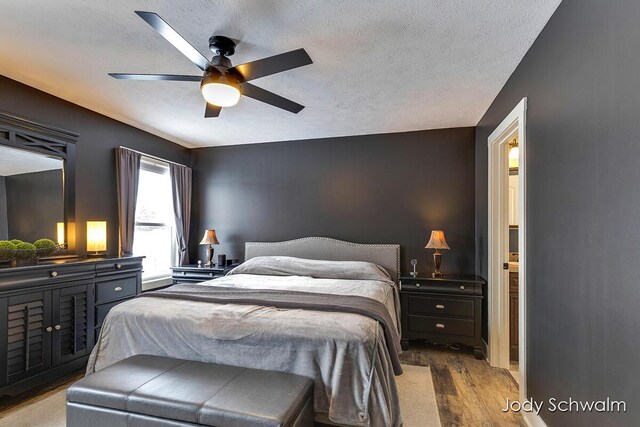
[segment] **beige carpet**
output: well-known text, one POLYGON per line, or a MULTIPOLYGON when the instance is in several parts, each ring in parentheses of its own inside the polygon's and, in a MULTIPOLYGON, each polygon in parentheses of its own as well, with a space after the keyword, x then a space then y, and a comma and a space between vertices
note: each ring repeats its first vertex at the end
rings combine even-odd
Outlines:
MULTIPOLYGON (((403 365, 404 374, 396 379, 405 423, 404 427, 441 427, 430 369, 426 367, 403 365)), ((0 426, 23 427, 65 427, 65 394, 63 390, 52 395, 26 406, 20 408, 6 414, 0 420, 0 426)))

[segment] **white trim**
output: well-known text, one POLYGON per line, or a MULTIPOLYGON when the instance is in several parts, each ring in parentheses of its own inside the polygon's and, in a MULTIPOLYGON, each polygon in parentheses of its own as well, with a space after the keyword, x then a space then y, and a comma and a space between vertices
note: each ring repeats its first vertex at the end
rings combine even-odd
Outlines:
POLYGON ((526 424, 530 427, 547 427, 546 423, 545 423, 539 415, 531 412, 521 412, 523 418, 526 424))
POLYGON ((169 285, 172 283, 172 279, 170 275, 166 276, 155 277, 142 281, 142 291, 145 291, 169 285))
POLYGON ((488 258, 489 262, 488 275, 490 289, 488 305, 489 333, 488 360, 491 365, 509 369, 508 320, 508 271, 502 268, 503 262, 508 262, 508 213, 507 204, 508 160, 507 156, 509 140, 517 135, 519 146, 519 261, 519 382, 521 400, 525 400, 527 395, 526 374, 527 370, 526 349, 526 273, 527 269, 526 242, 526 115, 527 99, 523 98, 488 138, 488 205, 489 209, 488 240, 488 258))

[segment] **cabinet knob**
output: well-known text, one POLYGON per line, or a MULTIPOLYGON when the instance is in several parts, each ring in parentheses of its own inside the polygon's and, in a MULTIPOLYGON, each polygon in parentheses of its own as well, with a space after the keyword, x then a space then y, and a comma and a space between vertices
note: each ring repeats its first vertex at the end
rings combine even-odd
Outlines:
POLYGON ((116 263, 115 266, 116 269, 121 269, 122 267, 122 265, 118 263, 116 263))
POLYGON ((420 283, 416 283, 415 285, 418 289, 421 285, 420 283))
POLYGON ((50 274, 50 276, 55 278, 56 276, 57 278, 58 273, 55 271, 51 271, 50 274))
POLYGON ((444 309, 445 307, 445 306, 441 304, 438 304, 434 307, 437 309, 444 309))
POLYGON ((50 326, 49 325, 46 329, 47 332, 52 332, 53 328, 50 326))
POLYGON ((61 325, 59 324, 57 325, 55 325, 54 328, 57 332, 58 331, 61 329, 61 325))
POLYGON ((122 287, 118 287, 120 286, 114 288, 114 292, 118 292, 122 291, 122 287))
POLYGON ((209 276, 212 277, 213 277, 214 274, 213 273, 209 273, 209 276))
POLYGON ((437 323, 436 326, 436 327, 441 329, 445 328, 445 325, 441 323, 437 323))
POLYGON ((184 271, 183 270, 182 275, 187 275, 187 273, 188 272, 184 271))
POLYGON ((460 285, 460 289, 463 290, 465 289, 465 286, 464 285, 460 285))

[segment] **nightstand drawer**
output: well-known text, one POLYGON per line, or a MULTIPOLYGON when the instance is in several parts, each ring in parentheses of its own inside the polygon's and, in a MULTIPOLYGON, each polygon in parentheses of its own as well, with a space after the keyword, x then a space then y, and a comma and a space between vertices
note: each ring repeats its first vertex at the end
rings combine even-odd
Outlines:
POLYGON ((426 292, 435 293, 449 293, 467 295, 481 294, 481 285, 472 283, 446 281, 438 280, 432 280, 401 279, 401 290, 406 291, 426 292))
POLYGON ((426 314, 442 316, 449 316, 474 317, 474 301, 467 299, 444 298, 428 296, 423 297, 411 295, 408 299, 408 314, 426 314))
POLYGON ((96 304, 129 297, 135 296, 137 288, 137 276, 122 278, 121 279, 105 281, 96 283, 96 304))
POLYGON ((474 336, 474 319, 459 319, 443 317, 431 316, 408 315, 408 326, 410 331, 415 332, 433 333, 464 336, 470 337, 474 336))

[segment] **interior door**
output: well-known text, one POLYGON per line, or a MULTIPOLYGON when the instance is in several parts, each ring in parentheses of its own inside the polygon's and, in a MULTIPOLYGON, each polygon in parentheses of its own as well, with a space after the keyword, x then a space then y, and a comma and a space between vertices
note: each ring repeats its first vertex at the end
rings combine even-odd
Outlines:
POLYGON ((90 296, 91 285, 85 283, 52 291, 53 324, 52 345, 52 362, 54 366, 85 355, 91 350, 92 338, 90 332, 93 321, 93 309, 90 296))
POLYGON ((0 307, 0 314, 2 318, 1 327, 6 321, 6 328, 3 328, 2 338, 6 343, 7 352, 2 356, 3 378, 5 384, 19 381, 46 369, 51 365, 51 333, 47 330, 51 325, 51 291, 36 291, 5 298, 0 307))

